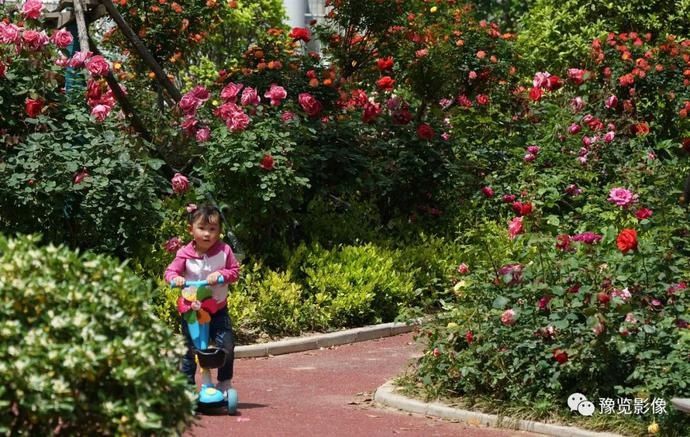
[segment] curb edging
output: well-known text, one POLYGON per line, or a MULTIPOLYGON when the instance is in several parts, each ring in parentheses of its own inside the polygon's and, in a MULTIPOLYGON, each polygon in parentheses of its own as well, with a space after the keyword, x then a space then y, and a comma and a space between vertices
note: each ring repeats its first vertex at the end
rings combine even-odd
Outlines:
POLYGON ((387 381, 374 392, 374 402, 408 412, 463 422, 473 425, 480 425, 532 432, 559 437, 566 435, 570 437, 623 437, 622 435, 613 433, 589 431, 575 427, 569 426, 550 424, 528 420, 524 420, 490 414, 482 413, 456 408, 437 402, 428 403, 407 397, 397 393, 392 381, 387 381))
POLYGON ((394 322, 351 329, 306 337, 301 337, 259 344, 235 346, 235 358, 253 358, 300 352, 382 338, 396 335, 413 331, 421 322, 421 320, 415 320, 408 322, 394 322))

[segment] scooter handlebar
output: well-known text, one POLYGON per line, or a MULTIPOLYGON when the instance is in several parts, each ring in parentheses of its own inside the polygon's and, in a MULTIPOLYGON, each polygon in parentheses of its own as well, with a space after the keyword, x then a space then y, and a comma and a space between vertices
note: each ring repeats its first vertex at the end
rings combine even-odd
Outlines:
MULTIPOLYGON (((209 284, 207 280, 198 280, 196 281, 185 281, 184 287, 199 287, 208 286, 209 284)), ((219 276, 217 283, 217 284, 221 284, 225 281, 224 280, 223 276, 219 276)), ((172 280, 171 279, 170 286, 174 288, 176 287, 175 282, 176 281, 172 280)))

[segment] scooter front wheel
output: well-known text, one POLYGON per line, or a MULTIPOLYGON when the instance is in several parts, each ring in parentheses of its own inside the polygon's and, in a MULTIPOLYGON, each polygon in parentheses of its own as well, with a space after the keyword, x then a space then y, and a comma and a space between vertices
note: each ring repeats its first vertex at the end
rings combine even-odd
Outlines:
POLYGON ((228 415, 232 415, 236 414, 238 405, 238 396, 237 391, 233 388, 232 388, 227 391, 227 401, 228 415))

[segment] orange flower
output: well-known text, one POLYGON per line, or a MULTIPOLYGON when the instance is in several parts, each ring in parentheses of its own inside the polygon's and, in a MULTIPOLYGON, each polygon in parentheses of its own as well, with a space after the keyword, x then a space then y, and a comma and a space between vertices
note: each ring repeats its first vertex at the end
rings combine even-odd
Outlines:
POLYGON ((618 236, 616 241, 618 249, 624 254, 632 250, 636 250, 638 246, 637 233, 635 229, 630 229, 626 228, 621 231, 618 236))
POLYGON ((180 6, 177 2, 173 2, 171 5, 171 9, 175 12, 177 13, 181 13, 183 10, 182 6, 180 6))

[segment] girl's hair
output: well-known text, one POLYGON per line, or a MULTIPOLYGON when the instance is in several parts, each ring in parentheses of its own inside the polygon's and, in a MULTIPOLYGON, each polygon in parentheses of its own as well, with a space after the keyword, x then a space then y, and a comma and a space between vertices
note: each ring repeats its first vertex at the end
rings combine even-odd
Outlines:
POLYGON ((188 223, 192 224, 200 220, 201 220, 205 223, 221 225, 221 213, 218 207, 209 204, 205 204, 200 206, 188 213, 188 223))

